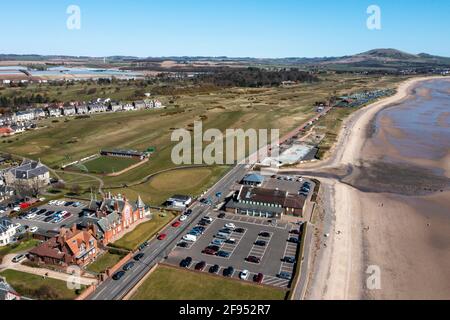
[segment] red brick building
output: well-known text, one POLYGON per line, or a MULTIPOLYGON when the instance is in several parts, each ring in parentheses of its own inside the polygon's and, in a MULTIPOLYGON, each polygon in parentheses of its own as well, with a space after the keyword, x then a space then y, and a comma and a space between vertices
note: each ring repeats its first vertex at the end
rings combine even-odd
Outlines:
POLYGON ((99 252, 96 238, 91 231, 78 230, 75 225, 71 229, 61 228, 59 234, 43 243, 29 252, 29 258, 30 260, 39 264, 45 264, 54 265, 62 267, 67 267, 73 265, 84 266, 95 260, 99 252))

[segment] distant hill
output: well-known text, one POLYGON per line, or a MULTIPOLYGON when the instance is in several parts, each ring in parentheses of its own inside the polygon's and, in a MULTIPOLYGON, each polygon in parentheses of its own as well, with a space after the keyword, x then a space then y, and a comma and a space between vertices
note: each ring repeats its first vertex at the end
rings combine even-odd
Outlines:
MULTIPOLYGON (((208 57, 204 56, 190 57, 185 56, 179 57, 148 57, 142 58, 131 56, 114 56, 106 57, 108 64, 121 64, 124 69, 126 65, 133 66, 139 66, 140 70, 155 69, 160 71, 175 68, 180 68, 180 63, 185 70, 191 67, 194 71, 200 65, 205 66, 205 63, 214 62, 210 67, 228 66, 237 64, 241 66, 272 67, 295 67, 307 69, 315 68, 331 70, 355 71, 372 70, 391 71, 395 72, 401 70, 409 69, 424 70, 432 68, 450 68, 450 58, 432 55, 425 53, 415 54, 407 53, 396 49, 384 48, 380 48, 353 55, 338 57, 325 57, 311 58, 291 57, 275 59, 270 58, 262 59, 248 57, 236 58, 231 58, 223 56, 217 57, 208 57), (172 61, 176 64, 164 64, 165 61, 172 61)), ((45 56, 30 54, 26 55, 4 54, 0 54, 0 61, 12 60, 15 61, 64 61, 69 63, 74 61, 88 64, 103 62, 103 57, 52 56, 45 56)))

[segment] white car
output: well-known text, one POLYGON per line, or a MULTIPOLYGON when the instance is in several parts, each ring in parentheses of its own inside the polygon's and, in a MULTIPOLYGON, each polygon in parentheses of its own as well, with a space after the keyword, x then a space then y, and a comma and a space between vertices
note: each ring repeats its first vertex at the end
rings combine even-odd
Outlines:
POLYGON ((232 230, 236 229, 236 226, 232 223, 228 223, 224 226, 227 228, 232 230))
POLYGON ((13 211, 17 211, 17 212, 21 210, 20 206, 17 206, 13 208, 13 211))
POLYGON ((36 214, 35 213, 31 213, 27 215, 26 218, 28 219, 32 219, 36 217, 36 214))
POLYGON ((26 259, 26 255, 24 254, 20 254, 16 256, 12 259, 13 264, 14 263, 17 263, 22 261, 22 260, 26 259))
POLYGON ((240 279, 245 280, 247 280, 249 276, 249 272, 248 270, 244 270, 242 271, 241 271, 239 275, 240 279))
POLYGON ((179 221, 182 222, 187 220, 187 216, 183 215, 181 217, 180 215, 179 221))
POLYGON ((50 201, 49 202, 50 205, 55 205, 57 202, 57 200, 52 200, 50 201))
POLYGON ((31 227, 29 230, 30 233, 34 233, 37 232, 38 228, 39 227, 33 226, 35 227, 31 227))
POLYGON ((58 201, 57 204, 59 206, 64 206, 66 202, 64 201, 58 201))
POLYGON ((42 202, 46 200, 46 198, 42 197, 38 199, 41 203, 42 202))

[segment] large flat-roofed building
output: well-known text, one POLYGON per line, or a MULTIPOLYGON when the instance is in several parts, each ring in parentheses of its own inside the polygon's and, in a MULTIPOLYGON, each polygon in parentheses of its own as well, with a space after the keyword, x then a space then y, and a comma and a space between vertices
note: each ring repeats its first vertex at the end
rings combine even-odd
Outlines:
POLYGON ((241 182, 243 185, 258 186, 258 187, 262 185, 264 181, 264 177, 258 174, 254 173, 250 173, 250 174, 245 175, 241 182))
POLYGON ((242 186, 237 195, 226 204, 226 211, 232 213, 259 217, 272 218, 281 218, 284 214, 293 216, 302 217, 303 215, 303 209, 306 198, 295 194, 291 194, 286 191, 247 186, 242 186))

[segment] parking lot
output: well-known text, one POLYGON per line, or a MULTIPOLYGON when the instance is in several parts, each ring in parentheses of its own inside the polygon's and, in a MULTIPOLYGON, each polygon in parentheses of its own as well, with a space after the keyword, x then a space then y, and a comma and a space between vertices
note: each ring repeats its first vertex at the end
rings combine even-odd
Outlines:
MULTIPOLYGON (((286 241, 290 238, 299 239, 299 235, 290 233, 291 231, 300 229, 299 224, 265 219, 231 214, 226 214, 224 218, 218 218, 218 212, 210 212, 207 216, 212 218, 213 222, 205 227, 204 233, 198 236, 195 242, 188 242, 186 247, 175 247, 167 258, 166 263, 179 266, 181 261, 187 257, 192 257, 192 262, 188 268, 194 270, 198 262, 205 262, 205 266, 197 271, 208 273, 211 266, 219 265, 217 274, 221 276, 225 269, 231 266, 235 269, 231 278, 239 279, 240 271, 249 270, 249 276, 245 281, 253 281, 253 277, 261 272, 264 276, 262 284, 285 288, 290 286, 290 280, 279 278, 280 273, 284 272, 293 278, 295 263, 281 261, 287 256, 295 259, 298 244, 286 241), (229 223, 236 225, 234 231, 229 230, 228 241, 217 241, 217 234, 229 223), (212 245, 217 245, 216 253, 205 253, 205 248, 212 245), (255 258, 258 262, 246 261, 251 256, 255 258), (228 255, 222 256, 216 254, 224 251, 228 255), (258 245, 259 240, 265 243, 258 245)), ((179 242, 187 242, 182 240, 179 242)))
POLYGON ((19 218, 13 219, 14 221, 31 228, 33 227, 37 227, 39 231, 59 230, 59 228, 63 226, 70 227, 80 219, 79 214, 87 204, 80 201, 68 200, 59 200, 59 203, 47 203, 34 209, 28 210, 21 214, 19 218), (73 205, 77 202, 77 206, 73 205))

